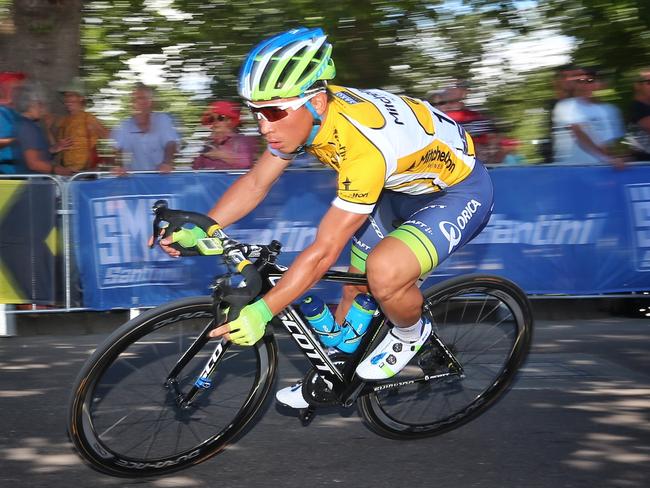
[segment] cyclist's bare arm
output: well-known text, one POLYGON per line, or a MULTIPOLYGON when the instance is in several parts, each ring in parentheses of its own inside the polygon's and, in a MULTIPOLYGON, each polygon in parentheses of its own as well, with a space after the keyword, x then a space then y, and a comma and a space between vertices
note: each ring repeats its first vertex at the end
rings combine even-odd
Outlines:
POLYGON ((251 170, 235 181, 226 191, 210 211, 208 215, 224 227, 234 223, 248 214, 264 199, 275 182, 281 175, 290 162, 273 155, 266 149, 251 170))
POLYGON ((312 287, 336 261, 341 252, 354 234, 367 218, 366 214, 356 214, 331 206, 320 222, 315 242, 302 251, 275 287, 263 297, 273 315, 278 313, 312 287))
MULTIPOLYGON (((269 151, 265 150, 251 170, 236 180, 226 191, 210 211, 208 215, 223 227, 230 225, 246 215, 256 207, 265 197, 274 183, 281 175, 290 162, 272 155, 269 151)), ((181 252, 169 246, 172 238, 165 238, 160 243, 161 248, 172 257, 179 257, 181 252)))

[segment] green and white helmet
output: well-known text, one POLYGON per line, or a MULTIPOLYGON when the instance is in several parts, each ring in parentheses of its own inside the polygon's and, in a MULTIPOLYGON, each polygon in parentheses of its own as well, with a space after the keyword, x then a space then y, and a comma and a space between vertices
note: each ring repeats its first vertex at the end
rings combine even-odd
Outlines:
POLYGON ((260 101, 301 96, 317 81, 334 79, 336 71, 331 55, 332 45, 326 41, 327 37, 320 28, 312 29, 301 27, 276 35, 261 42, 248 54, 239 75, 239 94, 245 99, 251 101, 260 101))

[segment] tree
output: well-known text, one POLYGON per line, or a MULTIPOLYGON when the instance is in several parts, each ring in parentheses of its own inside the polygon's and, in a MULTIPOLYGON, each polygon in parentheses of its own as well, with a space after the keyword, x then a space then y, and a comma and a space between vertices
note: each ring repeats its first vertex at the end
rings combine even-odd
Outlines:
POLYGON ((0 2, 0 71, 21 71, 26 73, 30 79, 38 80, 50 89, 54 89, 68 82, 78 74, 81 61, 80 28, 82 13, 82 0, 15 0, 0 2))
POLYGON ((92 1, 86 7, 87 17, 94 19, 84 28, 84 46, 86 58, 93 66, 88 68, 97 79, 104 78, 97 70, 107 72, 121 68, 120 64, 138 54, 166 53, 166 77, 171 81, 178 78, 183 70, 203 68, 214 78, 213 91, 217 96, 234 96, 236 92, 236 77, 245 53, 263 38, 295 26, 322 27, 335 45, 335 57, 339 74, 336 81, 362 87, 379 86, 396 86, 402 88, 411 85, 415 73, 426 74, 430 69, 415 41, 422 22, 434 19, 437 14, 432 6, 442 4, 441 0, 430 2, 419 0, 365 0, 325 3, 312 0, 292 0, 276 4, 258 0, 248 1, 238 0, 206 3, 193 0, 178 0, 169 5, 178 9, 176 14, 164 16, 145 2, 115 3, 92 1))

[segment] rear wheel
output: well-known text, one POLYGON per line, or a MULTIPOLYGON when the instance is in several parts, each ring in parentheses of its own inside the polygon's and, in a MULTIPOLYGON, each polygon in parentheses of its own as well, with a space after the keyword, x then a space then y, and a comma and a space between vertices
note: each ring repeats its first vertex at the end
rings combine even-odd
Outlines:
POLYGON ((121 476, 142 476, 161 475, 199 463, 220 452, 255 416, 271 389, 277 361, 277 346, 272 336, 267 336, 253 347, 229 345, 213 376, 211 388, 200 390, 189 408, 182 408, 177 399, 179 391, 185 393, 192 387, 217 346, 218 341, 208 341, 176 376, 178 389, 171 388, 166 380, 170 372, 184 353, 213 319, 211 299, 206 297, 179 300, 149 311, 123 325, 95 351, 82 370, 76 382, 69 412, 69 434, 79 453, 97 469, 109 474, 121 476))
POLYGON ((425 313, 433 323, 433 334, 416 357, 395 377, 384 383, 401 383, 399 387, 380 389, 381 385, 371 393, 360 398, 358 402, 360 411, 372 430, 382 435, 393 438, 411 438, 433 436, 452 430, 475 418, 486 410, 504 394, 529 351, 532 334, 532 316, 527 296, 513 283, 500 277, 486 276, 463 276, 443 282, 425 291, 425 313))

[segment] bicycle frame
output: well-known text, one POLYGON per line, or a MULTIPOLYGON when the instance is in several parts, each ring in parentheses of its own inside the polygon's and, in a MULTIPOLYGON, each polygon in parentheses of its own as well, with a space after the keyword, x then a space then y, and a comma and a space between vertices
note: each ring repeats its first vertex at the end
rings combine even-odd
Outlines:
MULTIPOLYGON (((281 324, 286 330, 316 371, 328 384, 338 400, 344 406, 351 406, 360 394, 383 390, 455 376, 463 377, 463 369, 452 353, 434 333, 431 338, 453 367, 451 372, 436 374, 425 374, 421 377, 409 380, 377 383, 367 383, 354 374, 356 369, 375 339, 380 339, 387 330, 386 324, 387 320, 381 309, 373 316, 368 331, 362 339, 356 351, 347 357, 343 368, 339 369, 313 333, 310 325, 299 309, 293 305, 289 305, 273 319, 272 323, 281 324)), ((176 380, 176 376, 190 360, 208 341, 207 333, 214 327, 212 320, 184 354, 170 373, 165 384, 174 391, 177 403, 183 408, 191 407, 192 401, 201 389, 207 389, 211 387, 210 379, 229 348, 230 343, 226 341, 219 341, 194 385, 185 396, 179 389, 176 380)), ((259 269, 263 282, 262 294, 266 294, 280 280, 287 268, 276 263, 264 261, 259 269)), ((366 276, 360 274, 330 270, 322 277, 321 281, 330 281, 344 284, 367 285, 366 276)), ((217 306, 215 312, 220 313, 217 306)))
MULTIPOLYGON (((331 383, 331 389, 344 406, 351 406, 363 389, 365 382, 354 374, 357 367, 374 339, 385 329, 386 319, 385 315, 379 310, 372 319, 367 332, 362 338, 357 350, 349 356, 343 369, 339 370, 313 333, 311 327, 300 310, 293 305, 289 305, 273 320, 281 323, 309 361, 322 378, 331 383)), ((322 277, 321 281, 330 281, 344 284, 367 285, 366 275, 330 270, 322 277)), ((270 270, 262 268, 261 273, 266 279, 268 288, 264 290, 265 293, 276 284, 283 274, 286 268, 276 264, 265 264, 270 270)))

